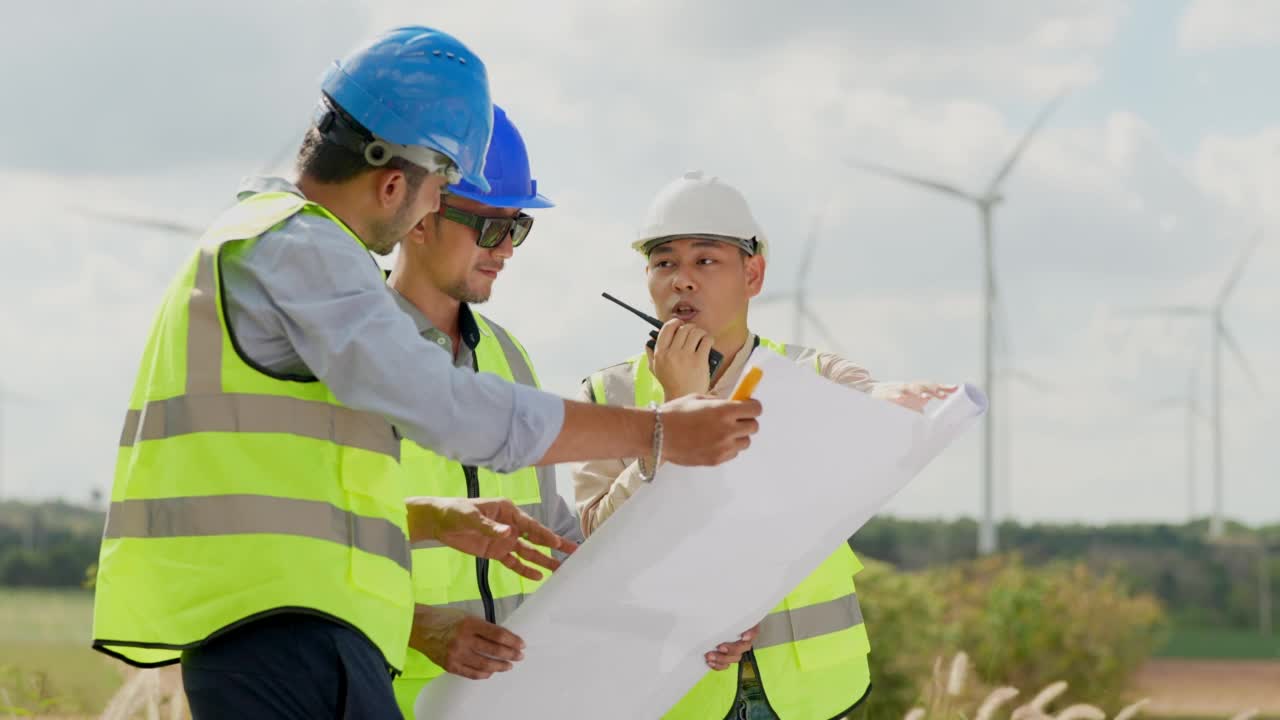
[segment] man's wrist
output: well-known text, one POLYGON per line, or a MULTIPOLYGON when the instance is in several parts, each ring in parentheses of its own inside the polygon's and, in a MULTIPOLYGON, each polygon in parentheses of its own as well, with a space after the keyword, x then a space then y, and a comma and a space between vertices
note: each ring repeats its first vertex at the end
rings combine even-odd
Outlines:
POLYGON ((663 442, 663 425, 661 411, 657 402, 649 402, 649 409, 653 415, 653 426, 651 438, 651 449, 645 454, 641 454, 638 459, 638 465, 641 480, 648 482, 653 479, 658 465, 661 461, 663 442), (644 459, 649 458, 648 464, 644 459))

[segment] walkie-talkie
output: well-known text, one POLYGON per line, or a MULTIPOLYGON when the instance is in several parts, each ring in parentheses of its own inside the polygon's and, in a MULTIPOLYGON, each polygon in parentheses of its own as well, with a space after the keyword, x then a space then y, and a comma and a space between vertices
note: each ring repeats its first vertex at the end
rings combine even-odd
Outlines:
MULTIPOLYGON (((661 321, 635 308, 605 292, 601 296, 624 308, 643 319, 656 328, 661 329, 663 325, 661 321)), ((709 352, 708 358, 709 366, 709 374, 713 377, 724 356, 712 347, 709 352)), ((654 349, 658 334, 656 330, 650 332, 650 340, 645 344, 650 350, 654 349)))

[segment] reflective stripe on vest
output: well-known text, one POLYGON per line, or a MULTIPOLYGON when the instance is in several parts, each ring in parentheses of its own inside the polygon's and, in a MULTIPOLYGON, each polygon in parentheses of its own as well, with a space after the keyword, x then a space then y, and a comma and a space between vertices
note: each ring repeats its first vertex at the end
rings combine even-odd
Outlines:
POLYGON ((812 605, 771 613, 761 622, 758 635, 752 646, 757 650, 808 639, 863 624, 862 614, 855 592, 842 597, 812 605))
MULTIPOLYGON (((150 335, 121 435, 115 478, 99 562, 94 613, 94 647, 134 664, 148 666, 177 662, 181 652, 230 627, 272 613, 302 611, 325 616, 365 634, 393 668, 402 667, 412 612, 409 549, 395 433, 386 419, 343 407, 321 382, 267 376, 240 357, 225 326, 219 263, 225 253, 249 252, 260 237, 300 212, 331 221, 355 242, 360 241, 329 212, 294 194, 264 193, 245 199, 225 213, 203 239, 218 246, 198 251, 168 289, 150 335)), ((379 272, 371 259, 368 272, 379 272)))
MULTIPOLYGON (((412 544, 415 603, 456 610, 485 619, 487 613, 479 582, 479 567, 485 567, 494 622, 502 624, 541 582, 521 577, 498 562, 479 563, 476 559, 433 541, 412 544)), ((552 467, 537 467, 504 474, 481 468, 475 469, 479 497, 507 497, 533 518, 546 525, 557 491, 552 467)), ((413 495, 468 497, 466 470, 461 464, 425 450, 409 440, 402 441, 406 493, 413 495)), ((478 314, 473 314, 481 336, 474 352, 477 372, 490 372, 508 380, 537 388, 537 377, 526 353, 507 330, 478 314)), ((405 717, 412 717, 414 700, 425 685, 445 671, 425 656, 410 648, 403 674, 394 680, 395 695, 405 717)))
MULTIPOLYGON (((870 648, 852 577, 862 566, 847 545, 842 545, 762 620, 753 650, 758 673, 772 709, 783 720, 823 720, 840 716, 866 694, 870 681, 867 653, 870 648)), ((621 364, 593 374, 589 382, 597 404, 644 406, 651 400, 663 400, 662 388, 649 369, 647 355, 638 355, 621 364)), ((738 673, 731 671, 710 672, 663 717, 672 720, 700 720, 727 716, 738 693, 738 673)), ((783 345, 760 337, 760 345, 793 361, 819 371, 818 354, 807 347, 783 345)))
POLYGON ((388 558, 408 571, 412 568, 403 530, 385 518, 365 517, 335 507, 325 502, 259 495, 215 495, 207 496, 123 500, 111 503, 104 538, 162 538, 257 534, 286 534, 329 541, 388 558))
POLYGON ((147 402, 142 408, 127 410, 120 446, 129 447, 138 442, 205 432, 289 433, 382 453, 398 460, 399 445, 394 436, 386 433, 386 420, 334 404, 277 395, 225 393, 221 386, 223 333, 217 306, 218 293, 215 287, 215 255, 212 249, 200 249, 195 281, 188 304, 187 367, 186 394, 147 402))

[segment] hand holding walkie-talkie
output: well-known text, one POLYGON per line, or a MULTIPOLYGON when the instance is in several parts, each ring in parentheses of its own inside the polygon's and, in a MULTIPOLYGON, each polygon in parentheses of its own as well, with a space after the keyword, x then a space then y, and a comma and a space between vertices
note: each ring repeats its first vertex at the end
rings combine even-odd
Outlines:
MULTIPOLYGON (((660 330, 663 325, 661 321, 631 306, 607 293, 602 293, 603 297, 617 304, 643 319, 656 328, 660 330)), ((709 374, 713 377, 724 356, 713 348, 709 350, 708 360, 709 364, 709 374)), ((649 332, 650 340, 645 344, 650 350, 654 349, 658 334, 657 330, 649 332)))

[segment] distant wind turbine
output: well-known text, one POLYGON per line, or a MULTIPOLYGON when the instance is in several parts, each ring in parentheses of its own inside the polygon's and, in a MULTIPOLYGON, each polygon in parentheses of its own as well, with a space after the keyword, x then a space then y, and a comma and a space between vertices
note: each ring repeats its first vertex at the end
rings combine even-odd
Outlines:
MULTIPOLYGON (((1063 99, 1066 93, 1060 93, 1045 106, 983 191, 979 195, 969 192, 947 182, 901 171, 877 164, 856 160, 847 161, 851 167, 894 180, 951 196, 973 204, 977 208, 981 223, 983 254, 984 301, 983 388, 988 395, 990 403, 994 403, 995 384, 993 311, 997 300, 992 233, 992 215, 994 207, 1003 200, 1000 188, 1034 137, 1063 99)), ((982 459, 983 503, 978 548, 979 553, 985 555, 997 551, 997 540, 994 512, 993 463, 994 414, 990 411, 984 414, 983 451, 982 459)))
POLYGON ((1224 347, 1233 354, 1237 363, 1255 389, 1259 387, 1257 376, 1250 367, 1237 340, 1226 324, 1225 313, 1226 304, 1236 289, 1250 258, 1262 240, 1260 231, 1247 243, 1211 304, 1205 305, 1173 305, 1147 309, 1145 313, 1185 317, 1206 317, 1210 320, 1211 340, 1211 374, 1212 378, 1211 421, 1213 444, 1213 492, 1210 522, 1210 537, 1216 540, 1223 536, 1224 473, 1222 357, 1224 347))
POLYGON ((792 337, 795 344, 803 344, 805 324, 811 325, 827 344, 827 349, 832 352, 840 353, 841 349, 833 334, 809 303, 808 294, 810 289, 809 276, 824 220, 825 212, 819 211, 813 218, 793 288, 782 292, 768 293, 757 299, 756 305, 766 305, 789 301, 793 308, 793 322, 792 337))
POLYGON ((1197 509, 1196 488, 1198 472, 1197 429, 1198 424, 1208 419, 1200 406, 1199 395, 1199 371, 1193 368, 1189 373, 1187 386, 1185 394, 1166 398, 1151 405, 1151 410, 1161 410, 1174 409, 1185 412, 1185 429, 1187 513, 1188 523, 1195 520, 1197 509))

